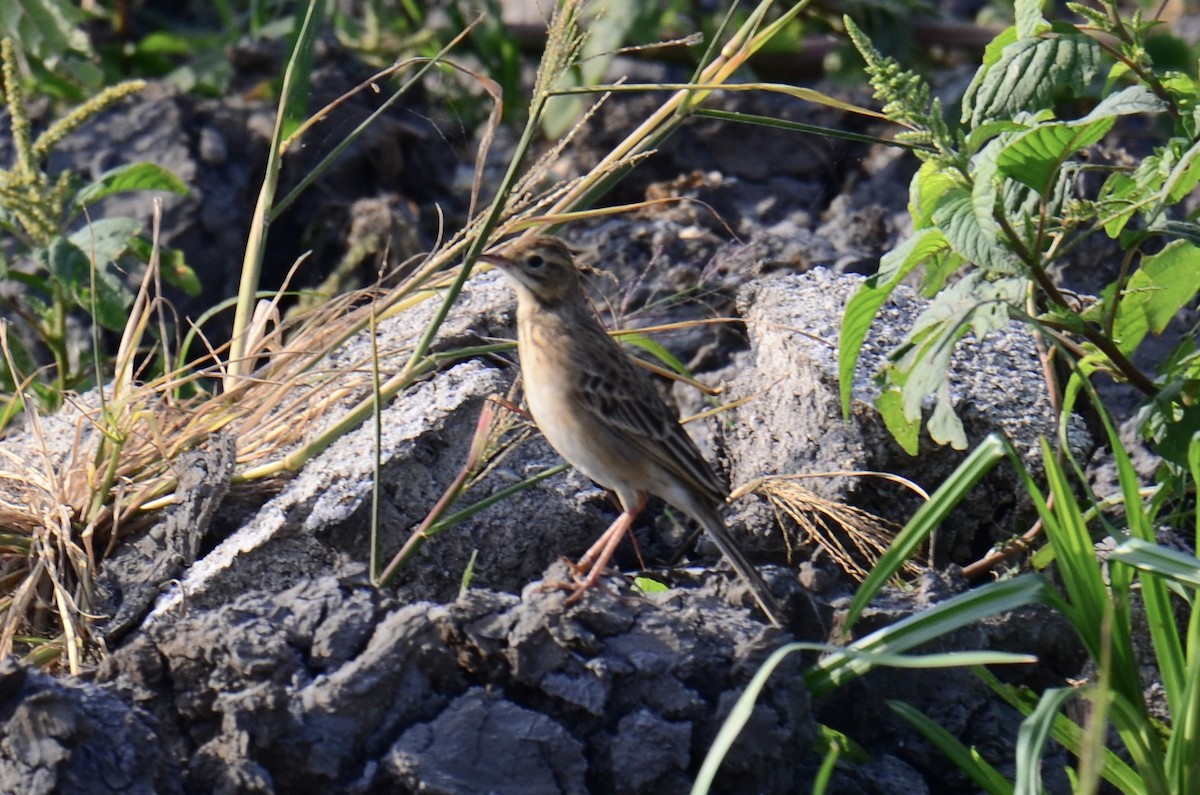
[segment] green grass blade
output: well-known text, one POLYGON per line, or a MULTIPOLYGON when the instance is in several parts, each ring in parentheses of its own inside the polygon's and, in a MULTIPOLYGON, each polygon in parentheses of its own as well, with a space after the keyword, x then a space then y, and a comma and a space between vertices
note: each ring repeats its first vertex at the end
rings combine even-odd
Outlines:
POLYGON ((898 574, 905 561, 909 560, 951 511, 997 462, 1003 458, 1010 446, 1002 437, 992 433, 971 453, 914 515, 893 541, 886 553, 880 558, 858 590, 848 611, 845 624, 847 630, 856 622, 864 609, 886 583, 898 574))
POLYGON ((1036 706, 1023 722, 1018 732, 1016 752, 1016 764, 1017 768, 1014 795, 1039 795, 1043 791, 1041 779, 1041 763, 1046 743, 1052 734, 1062 706, 1078 692, 1069 688, 1053 688, 1043 692, 1036 706))
POLYGON ((805 673, 806 681, 814 695, 822 695, 868 671, 872 667, 868 660, 854 653, 867 651, 888 654, 901 653, 960 628, 993 615, 1044 601, 1048 595, 1045 582, 1039 575, 1023 575, 1010 580, 997 581, 959 595, 864 637, 845 649, 824 658, 805 673))
POLYGON ((990 795, 1013 795, 1014 788, 1013 783, 982 758, 975 750, 964 745, 961 741, 923 713, 904 702, 889 699, 886 705, 907 721, 927 740, 941 751, 955 766, 969 777, 973 782, 990 795))

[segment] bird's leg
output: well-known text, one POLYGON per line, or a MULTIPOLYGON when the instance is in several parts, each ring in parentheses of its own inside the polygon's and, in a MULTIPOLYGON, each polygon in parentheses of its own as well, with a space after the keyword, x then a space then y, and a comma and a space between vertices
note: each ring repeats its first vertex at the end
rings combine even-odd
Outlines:
POLYGON ((568 604, 578 601, 585 592, 597 584, 621 541, 648 500, 644 495, 640 495, 637 503, 631 507, 627 507, 622 513, 573 567, 577 578, 574 594, 567 600, 568 604))

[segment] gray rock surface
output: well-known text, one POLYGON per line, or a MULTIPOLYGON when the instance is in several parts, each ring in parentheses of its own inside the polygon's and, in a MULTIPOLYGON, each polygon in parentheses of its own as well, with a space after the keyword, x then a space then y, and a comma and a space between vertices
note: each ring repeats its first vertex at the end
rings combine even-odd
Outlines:
MULTIPOLYGON (((750 362, 730 385, 730 400, 746 400, 737 407, 724 437, 733 483, 743 483, 765 475, 854 471, 886 472, 906 477, 932 493, 967 454, 931 443, 923 430, 920 455, 910 457, 892 438, 871 403, 877 393, 872 378, 927 302, 902 285, 882 308, 862 346, 853 388, 852 414, 848 423, 842 419, 837 368, 838 334, 845 305, 863 278, 817 269, 801 275, 761 279, 744 286, 737 298, 751 340, 750 362)), ((1054 438, 1058 419, 1047 397, 1036 349, 1027 330, 1015 323, 981 341, 966 336, 951 359, 951 391, 971 447, 993 432, 1007 435, 1032 471, 1040 471, 1039 438, 1054 438)), ((936 551, 940 560, 964 563, 979 558, 995 541, 1023 531, 1030 515, 1015 473, 1006 465, 996 468, 944 525, 936 551)), ((859 475, 804 479, 803 486, 828 500, 860 506, 901 526, 920 503, 915 494, 883 480, 859 475)), ((1092 444, 1081 423, 1071 424, 1077 454, 1086 459, 1092 444)))

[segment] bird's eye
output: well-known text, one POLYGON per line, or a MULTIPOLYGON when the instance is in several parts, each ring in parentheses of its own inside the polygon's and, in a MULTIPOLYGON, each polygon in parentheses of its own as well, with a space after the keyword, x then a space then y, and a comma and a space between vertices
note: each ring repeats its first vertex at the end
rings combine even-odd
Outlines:
POLYGON ((529 268, 536 270, 542 268, 545 263, 545 259, 541 255, 533 254, 526 259, 526 263, 529 268))

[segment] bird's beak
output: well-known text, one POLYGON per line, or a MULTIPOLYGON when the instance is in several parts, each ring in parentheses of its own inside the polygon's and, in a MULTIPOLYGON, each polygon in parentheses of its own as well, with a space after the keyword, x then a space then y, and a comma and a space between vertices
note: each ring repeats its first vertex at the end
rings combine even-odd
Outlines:
POLYGON ((478 255, 477 260, 503 269, 511 265, 511 261, 506 258, 495 253, 486 253, 478 255))

